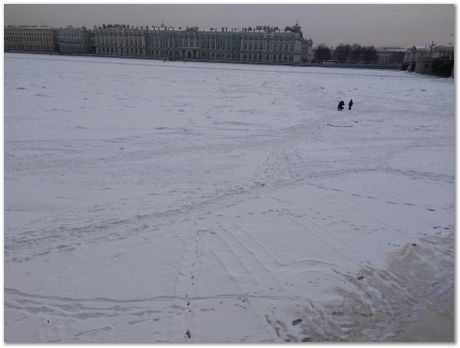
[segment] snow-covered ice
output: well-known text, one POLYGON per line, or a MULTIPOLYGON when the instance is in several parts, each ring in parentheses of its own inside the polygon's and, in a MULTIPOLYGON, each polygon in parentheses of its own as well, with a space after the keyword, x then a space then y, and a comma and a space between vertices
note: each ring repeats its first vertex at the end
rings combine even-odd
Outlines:
POLYGON ((383 341, 393 339, 429 305, 435 305, 441 296, 454 296, 454 80, 397 71, 170 62, 128 59, 5 54, 5 225, 4 248, 5 276, 5 341, 11 342, 238 342, 331 341, 383 341), (354 98, 353 110, 336 111, 337 102, 354 98))

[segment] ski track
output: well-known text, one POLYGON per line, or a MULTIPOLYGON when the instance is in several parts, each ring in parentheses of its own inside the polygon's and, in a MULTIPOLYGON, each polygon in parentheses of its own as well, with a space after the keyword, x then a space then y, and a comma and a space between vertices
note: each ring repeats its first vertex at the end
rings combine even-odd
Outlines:
POLYGON ((441 296, 453 296, 454 176, 453 166, 454 122, 453 81, 402 72, 182 63, 7 54, 5 58, 5 341, 10 342, 204 342, 383 341, 395 338, 403 327, 416 320, 425 307, 436 303, 441 296), (353 94, 354 112, 335 112, 336 98, 353 94), (77 79, 73 88, 63 82, 77 79), (137 79, 145 86, 134 88, 137 79))

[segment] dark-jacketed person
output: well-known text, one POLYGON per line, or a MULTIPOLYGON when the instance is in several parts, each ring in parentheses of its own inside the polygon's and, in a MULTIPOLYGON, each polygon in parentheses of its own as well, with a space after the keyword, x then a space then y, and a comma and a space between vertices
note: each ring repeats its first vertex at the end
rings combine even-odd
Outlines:
POLYGON ((339 102, 338 107, 338 111, 342 111, 344 108, 344 106, 345 104, 343 100, 339 102))
POLYGON ((350 99, 348 106, 349 106, 349 110, 351 110, 353 103, 352 99, 350 99))

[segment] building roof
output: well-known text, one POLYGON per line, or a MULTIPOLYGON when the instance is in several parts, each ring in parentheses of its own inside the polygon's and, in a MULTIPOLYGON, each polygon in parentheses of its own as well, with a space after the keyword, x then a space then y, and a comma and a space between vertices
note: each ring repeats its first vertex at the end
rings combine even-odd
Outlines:
POLYGON ((377 50, 379 52, 390 52, 388 53, 406 52, 407 50, 406 48, 396 47, 378 47, 377 50))
POLYGON ((454 45, 438 45, 433 48, 433 50, 439 50, 454 51, 454 45))

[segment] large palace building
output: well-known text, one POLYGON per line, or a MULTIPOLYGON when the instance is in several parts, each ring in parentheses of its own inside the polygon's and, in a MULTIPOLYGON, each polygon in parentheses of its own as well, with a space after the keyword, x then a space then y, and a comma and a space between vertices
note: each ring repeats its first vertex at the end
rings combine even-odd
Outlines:
POLYGON ((4 37, 4 47, 5 51, 20 51, 53 52, 57 52, 57 38, 55 29, 48 27, 37 27, 21 26, 19 27, 11 27, 5 28, 4 37))
POLYGON ((283 64, 300 64, 306 62, 308 50, 311 46, 311 40, 304 39, 300 26, 296 24, 283 30, 267 26, 250 27, 241 29, 229 28, 212 28, 208 30, 201 30, 197 27, 177 28, 161 26, 134 27, 126 25, 104 25, 96 27, 92 30, 71 27, 60 29, 33 27, 5 27, 5 51, 21 51, 54 52, 61 54, 95 54, 100 56, 139 57, 167 60, 191 60, 254 63, 283 64))

